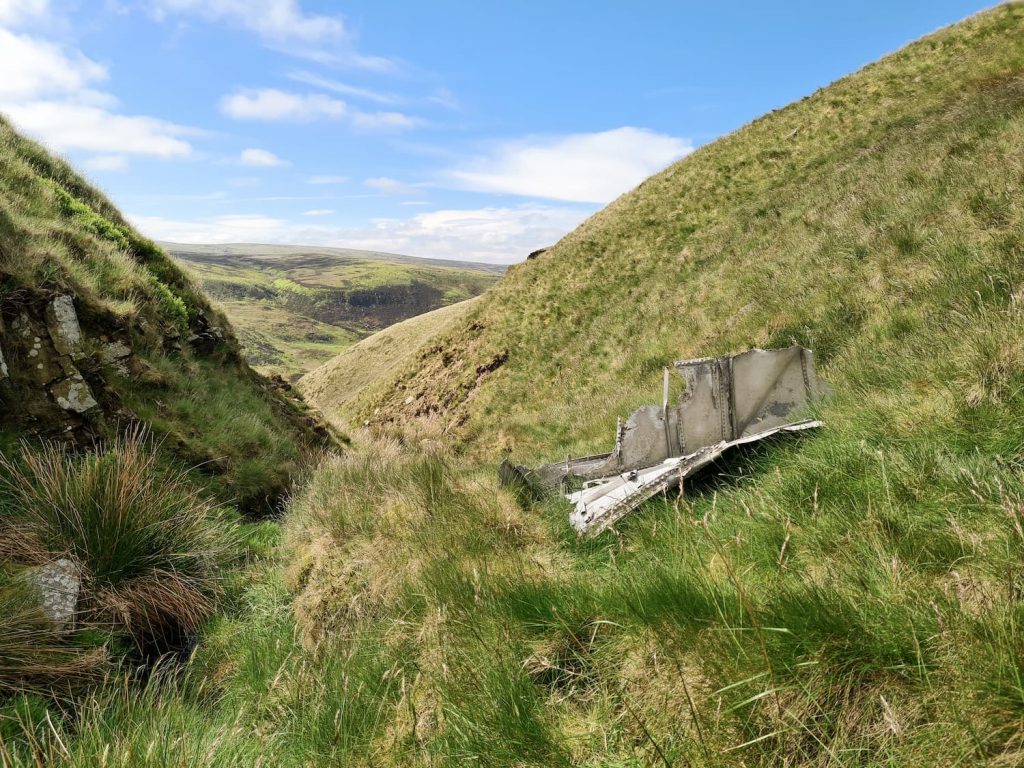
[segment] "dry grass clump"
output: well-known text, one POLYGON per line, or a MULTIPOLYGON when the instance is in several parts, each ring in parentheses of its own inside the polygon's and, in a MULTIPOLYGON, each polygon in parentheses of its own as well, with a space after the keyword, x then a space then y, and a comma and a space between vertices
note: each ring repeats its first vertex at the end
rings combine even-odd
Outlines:
POLYGON ((107 655, 102 649, 77 647, 68 643, 68 633, 55 625, 42 609, 39 596, 26 580, 0 584, 0 702, 11 694, 35 691, 61 691, 68 692, 81 683, 97 679, 107 655))
POLYGON ((60 558, 70 558, 81 570, 83 578, 80 622, 123 629, 140 642, 194 632, 213 611, 220 586, 218 569, 231 554, 233 539, 231 524, 182 472, 164 468, 144 431, 134 431, 82 455, 74 455, 64 446, 51 443, 36 450, 25 445, 19 463, 0 456, 0 491, 3 495, 4 514, 0 521, 0 557, 23 564, 41 564, 60 558))

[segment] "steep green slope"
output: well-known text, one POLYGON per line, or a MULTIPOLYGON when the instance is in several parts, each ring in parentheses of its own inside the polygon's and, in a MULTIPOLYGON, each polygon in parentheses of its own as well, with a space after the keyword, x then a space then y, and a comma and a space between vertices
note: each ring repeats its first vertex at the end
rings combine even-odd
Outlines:
POLYGON ((476 296, 495 283, 504 271, 502 266, 428 260, 374 252, 332 248, 255 245, 208 246, 167 243, 163 247, 197 276, 206 292, 218 302, 237 329, 247 360, 261 371, 294 378, 324 362, 362 338, 396 322, 476 296))
POLYGON ((6 121, 0 120, 0 361, 0 432, 7 434, 1 445, 9 445, 13 435, 71 438, 84 446, 138 421, 151 427, 180 458, 203 466, 223 495, 236 497, 243 507, 257 509, 273 502, 287 489, 306 449, 321 443, 325 434, 297 401, 284 398, 246 366, 227 320, 213 309, 195 284, 162 250, 133 230, 110 203, 64 163, 18 135, 6 121))
POLYGON ((347 350, 306 374, 298 381, 297 386, 309 403, 325 414, 337 418, 339 428, 347 431, 358 425, 344 421, 344 414, 354 411, 352 402, 371 399, 380 395, 374 388, 421 351, 432 339, 465 316, 480 299, 470 299, 407 319, 363 339, 347 350))
MULTIPOLYGON (((462 434, 492 449, 508 447, 537 458, 606 447, 617 415, 653 397, 662 365, 676 359, 800 341, 816 349, 824 373, 841 393, 866 387, 869 370, 886 363, 895 367, 936 344, 968 341, 949 324, 976 295, 1004 303, 1016 290, 1020 260, 1022 59, 1021 8, 1013 4, 936 34, 701 149, 613 203, 537 259, 518 265, 467 317, 403 370, 388 400, 364 404, 354 419, 429 419, 461 427, 462 434), (505 359, 494 373, 478 374, 505 359)), ((978 369, 957 374, 963 390, 987 391, 994 384, 978 369)), ((921 404, 937 396, 939 379, 916 387, 921 404)), ((907 380, 900 374, 892 386, 904 388, 907 380)), ((882 393, 870 386, 867 396, 878 399, 882 393)))
POLYGON ((340 744, 302 729, 310 754, 369 765, 634 766, 849 766, 1020 765, 1024 763, 1023 606, 1024 553, 1024 7, 1016 3, 992 10, 927 38, 692 155, 609 206, 545 254, 519 267, 407 364, 403 374, 373 384, 379 396, 340 405, 343 418, 370 418, 384 434, 445 436, 417 452, 388 441, 328 464, 293 506, 287 522, 300 627, 329 659, 345 658, 345 678, 364 681, 358 709, 383 713, 370 723, 345 721, 353 740, 340 744), (565 503, 518 500, 495 486, 493 460, 507 447, 526 460, 610 447, 616 416, 657 397, 661 366, 673 359, 793 342, 814 347, 835 394, 818 408, 825 427, 813 435, 759 446, 688 485, 682 498, 655 499, 596 541, 577 541, 568 529, 565 503))

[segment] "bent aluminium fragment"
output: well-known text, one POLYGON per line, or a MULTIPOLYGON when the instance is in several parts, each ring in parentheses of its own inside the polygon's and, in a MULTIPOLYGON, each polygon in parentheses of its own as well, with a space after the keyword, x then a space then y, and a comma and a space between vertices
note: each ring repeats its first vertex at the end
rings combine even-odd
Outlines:
POLYGON ((755 349, 735 355, 675 362, 674 368, 684 381, 684 389, 676 405, 669 405, 670 373, 666 368, 662 404, 640 407, 618 426, 613 452, 577 458, 532 469, 503 462, 499 472, 504 483, 515 482, 543 490, 561 490, 574 506, 569 521, 580 534, 595 534, 607 528, 652 497, 680 485, 683 479, 734 447, 785 432, 796 432, 820 426, 820 422, 805 417, 808 405, 827 393, 827 386, 816 378, 812 351, 799 346, 770 350, 755 349))

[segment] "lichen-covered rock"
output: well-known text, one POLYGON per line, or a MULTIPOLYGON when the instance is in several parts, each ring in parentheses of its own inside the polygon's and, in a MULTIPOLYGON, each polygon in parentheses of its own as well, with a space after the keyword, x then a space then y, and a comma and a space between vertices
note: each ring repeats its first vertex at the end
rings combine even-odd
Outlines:
POLYGON ((68 295, 58 295, 50 303, 47 308, 47 324, 52 342, 58 354, 66 355, 78 360, 84 353, 81 330, 72 297, 68 295))
POLYGON ((59 406, 64 410, 82 414, 99 405, 80 373, 52 385, 50 391, 59 406))
POLYGON ((128 359, 132 354, 132 348, 122 340, 115 340, 109 342, 103 343, 100 349, 100 359, 105 363, 111 366, 122 376, 130 376, 130 371, 128 364, 128 359))
POLYGON ((82 579, 79 568, 69 559, 63 558, 33 569, 27 573, 28 578, 34 583, 41 593, 42 607, 50 619, 63 627, 73 621, 76 611, 82 579))

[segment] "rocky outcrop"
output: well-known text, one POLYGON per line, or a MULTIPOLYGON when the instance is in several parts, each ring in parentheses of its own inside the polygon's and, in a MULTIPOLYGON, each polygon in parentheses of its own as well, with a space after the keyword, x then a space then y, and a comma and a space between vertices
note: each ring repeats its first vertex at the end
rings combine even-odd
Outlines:
POLYGON ((132 353, 129 344, 122 339, 110 353, 98 340, 89 339, 80 320, 75 298, 70 295, 23 291, 16 295, 17 305, 11 299, 0 303, 0 344, 3 348, 3 365, 0 377, 0 427, 21 428, 44 434, 80 435, 85 441, 102 431, 103 402, 113 406, 116 398, 105 394, 106 385, 102 372, 105 352, 123 362, 132 353))
POLYGON ((98 405, 91 391, 80 373, 76 373, 71 378, 65 379, 52 386, 50 390, 59 407, 67 411, 72 411, 79 414, 84 414, 98 405))

